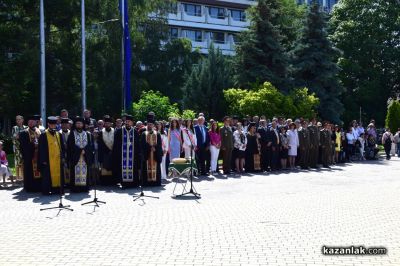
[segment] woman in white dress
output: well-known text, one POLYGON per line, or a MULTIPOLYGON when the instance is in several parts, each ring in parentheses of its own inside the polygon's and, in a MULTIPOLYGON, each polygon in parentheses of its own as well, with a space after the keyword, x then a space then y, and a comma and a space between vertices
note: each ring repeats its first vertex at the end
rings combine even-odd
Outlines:
POLYGON ((288 143, 289 151, 288 149, 289 161, 289 165, 291 169, 295 169, 295 162, 297 155, 297 150, 299 146, 298 132, 297 132, 295 123, 292 122, 289 126, 289 130, 287 133, 289 141, 288 143))
POLYGON ((182 129, 183 141, 183 146, 185 157, 186 158, 195 158, 195 151, 197 144, 197 139, 194 132, 193 128, 192 119, 188 119, 184 121, 184 127, 180 128, 182 129), (192 149, 192 156, 190 156, 190 153, 192 149), (193 151, 192 148, 192 143, 193 145, 193 151))
POLYGON ((168 137, 167 133, 165 132, 165 128, 163 123, 161 122, 156 122, 156 127, 161 136, 162 146, 162 153, 163 151, 162 162, 160 163, 161 173, 161 179, 165 180, 167 179, 166 160, 169 148, 168 137))

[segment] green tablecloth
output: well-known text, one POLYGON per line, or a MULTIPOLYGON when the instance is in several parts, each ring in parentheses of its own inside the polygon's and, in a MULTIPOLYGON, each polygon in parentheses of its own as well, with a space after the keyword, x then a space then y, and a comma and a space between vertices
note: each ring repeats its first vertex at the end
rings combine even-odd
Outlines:
MULTIPOLYGON (((170 163, 168 170, 169 176, 171 176, 175 173, 179 176, 190 175, 191 164, 189 160, 187 163, 182 164, 178 164, 170 163)), ((193 174, 196 174, 198 171, 195 161, 193 161, 193 174)))

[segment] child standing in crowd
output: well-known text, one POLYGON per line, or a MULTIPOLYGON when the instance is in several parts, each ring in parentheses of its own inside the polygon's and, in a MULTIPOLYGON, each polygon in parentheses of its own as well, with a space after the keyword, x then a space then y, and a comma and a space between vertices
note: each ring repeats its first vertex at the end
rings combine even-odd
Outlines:
POLYGON ((360 160, 365 160, 364 150, 365 148, 365 144, 366 140, 365 139, 365 135, 364 133, 360 133, 360 135, 358 139, 359 145, 359 146, 360 160))
MULTIPOLYGON (((0 176, 3 177, 3 183, 5 183, 7 178, 11 177, 10 176, 10 174, 8 166, 7 156, 5 151, 3 151, 3 143, 4 142, 0 141, 0 176)), ((10 180, 13 182, 13 179, 10 180)))

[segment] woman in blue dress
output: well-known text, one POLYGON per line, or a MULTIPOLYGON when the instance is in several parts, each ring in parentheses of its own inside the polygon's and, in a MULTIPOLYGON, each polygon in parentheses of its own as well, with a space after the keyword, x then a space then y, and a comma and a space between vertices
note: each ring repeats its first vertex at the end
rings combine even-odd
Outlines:
POLYGON ((170 127, 168 133, 169 146, 170 152, 169 154, 170 158, 170 162, 172 162, 172 160, 176 158, 180 158, 180 156, 182 152, 182 137, 180 128, 179 123, 177 119, 172 119, 170 125, 170 127))

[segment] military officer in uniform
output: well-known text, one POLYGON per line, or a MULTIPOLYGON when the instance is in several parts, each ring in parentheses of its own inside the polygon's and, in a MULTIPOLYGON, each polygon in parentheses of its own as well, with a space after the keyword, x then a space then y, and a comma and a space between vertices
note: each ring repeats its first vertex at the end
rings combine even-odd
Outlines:
POLYGON ((316 119, 314 117, 311 121, 310 125, 308 127, 310 141, 309 150, 309 166, 312 168, 317 168, 319 152, 320 137, 320 133, 316 123, 316 119))
POLYGON ((324 126, 323 127, 320 131, 320 137, 321 155, 321 159, 323 167, 327 168, 331 168, 329 166, 329 163, 331 155, 331 134, 329 128, 328 129, 329 125, 327 122, 324 122, 324 126))
POLYGON ((231 127, 230 126, 230 117, 225 116, 223 120, 224 124, 220 131, 221 139, 221 148, 223 160, 223 170, 224 174, 230 174, 231 170, 232 155, 233 147, 233 132, 231 127))
POLYGON ((301 122, 301 126, 298 131, 299 141, 299 155, 298 153, 299 159, 299 166, 303 169, 308 169, 309 167, 309 158, 310 140, 310 136, 309 131, 307 127, 308 123, 305 119, 301 122))

